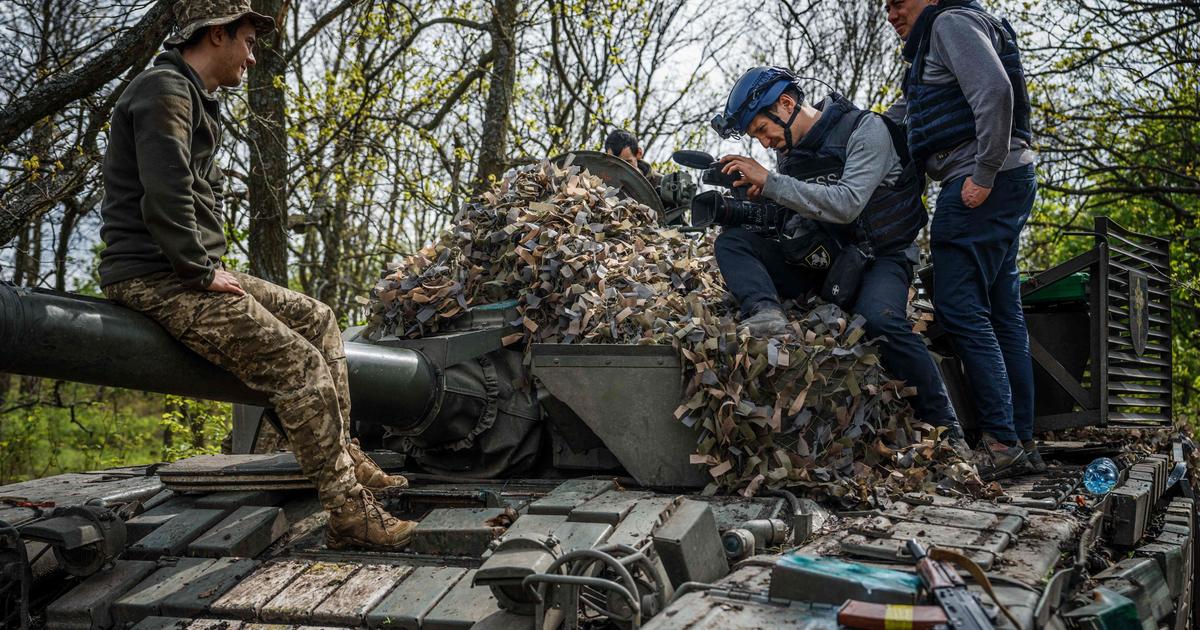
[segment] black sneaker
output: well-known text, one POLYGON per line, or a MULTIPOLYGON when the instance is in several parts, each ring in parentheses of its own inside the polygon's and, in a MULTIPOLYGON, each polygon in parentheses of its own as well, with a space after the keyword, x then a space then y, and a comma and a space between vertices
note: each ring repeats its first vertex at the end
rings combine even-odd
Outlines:
POLYGON ((1009 446, 1000 442, 989 434, 984 433, 974 452, 974 462, 981 477, 985 481, 992 481, 1030 472, 1028 457, 1020 444, 1009 446))
POLYGON ((941 437, 939 442, 943 443, 950 447, 956 455, 965 462, 970 463, 974 463, 974 456, 973 452, 965 440, 958 435, 946 431, 941 437))
POLYGON ((1022 443, 1022 447, 1026 454, 1027 458, 1027 465, 1032 472, 1043 473, 1047 471, 1047 467, 1038 450, 1036 441, 1031 439, 1022 443))
POLYGON ((751 336, 758 338, 767 338, 786 334, 790 331, 788 321, 781 308, 772 304, 768 304, 759 308, 752 316, 742 321, 741 325, 747 328, 751 336))

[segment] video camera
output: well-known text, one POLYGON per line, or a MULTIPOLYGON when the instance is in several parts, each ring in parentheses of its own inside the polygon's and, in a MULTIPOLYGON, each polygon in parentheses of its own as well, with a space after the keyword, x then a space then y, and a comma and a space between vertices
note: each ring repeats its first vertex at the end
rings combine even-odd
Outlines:
POLYGON ((738 172, 727 174, 722 172, 722 164, 716 161, 714 157, 705 152, 690 150, 679 150, 672 154, 673 161, 682 166, 701 170, 701 183, 730 189, 734 197, 746 199, 746 187, 734 187, 734 182, 740 179, 742 174, 738 172))
POLYGON ((777 233, 789 214, 788 209, 772 202, 751 201, 747 198, 747 186, 734 187, 734 183, 742 178, 740 170, 727 174, 722 171, 723 165, 706 152, 691 150, 680 150, 673 153, 672 159, 681 166, 701 170, 701 183, 728 189, 727 194, 717 190, 705 191, 694 196, 691 203, 691 226, 698 228, 706 228, 714 224, 726 227, 742 226, 766 233, 777 233))

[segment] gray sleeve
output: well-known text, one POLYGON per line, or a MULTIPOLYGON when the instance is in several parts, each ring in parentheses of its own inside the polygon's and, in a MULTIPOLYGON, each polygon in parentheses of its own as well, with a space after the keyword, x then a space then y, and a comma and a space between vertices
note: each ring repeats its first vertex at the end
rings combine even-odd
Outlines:
POLYGON ((970 15, 965 11, 948 11, 934 23, 930 49, 954 75, 974 114, 978 146, 972 178, 980 186, 991 187, 1008 154, 1012 125, 1013 94, 1011 85, 997 53, 993 27, 984 22, 985 18, 970 15))
POLYGON ((882 115, 898 125, 904 124, 907 113, 907 102, 904 96, 900 96, 882 115))
POLYGON ((846 162, 841 179, 830 183, 807 182, 775 172, 769 174, 763 190, 764 196, 794 211, 802 217, 835 224, 848 224, 857 218, 878 186, 890 179, 894 180, 900 172, 899 160, 895 153, 889 132, 884 122, 877 116, 868 114, 848 139, 846 162))

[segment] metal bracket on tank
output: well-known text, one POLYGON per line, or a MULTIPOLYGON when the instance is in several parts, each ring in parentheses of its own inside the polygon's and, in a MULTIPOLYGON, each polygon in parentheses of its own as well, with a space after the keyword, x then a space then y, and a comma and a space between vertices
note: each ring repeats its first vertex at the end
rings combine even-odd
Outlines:
POLYGON ((533 374, 549 394, 570 408, 639 483, 654 487, 701 487, 707 482, 705 470, 689 462, 697 441, 696 433, 673 416, 683 392, 683 374, 677 351, 668 346, 577 344, 533 344, 531 348, 533 374))

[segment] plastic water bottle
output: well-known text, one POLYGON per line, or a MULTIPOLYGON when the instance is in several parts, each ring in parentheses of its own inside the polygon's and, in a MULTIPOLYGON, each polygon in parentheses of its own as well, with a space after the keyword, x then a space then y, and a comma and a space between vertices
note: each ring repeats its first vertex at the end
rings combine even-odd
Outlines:
POLYGON ((1116 464, 1110 459, 1106 457, 1100 457, 1091 462, 1086 468, 1083 477, 1083 483, 1087 491, 1095 495, 1103 495, 1107 493, 1116 485, 1118 478, 1118 470, 1116 464))

